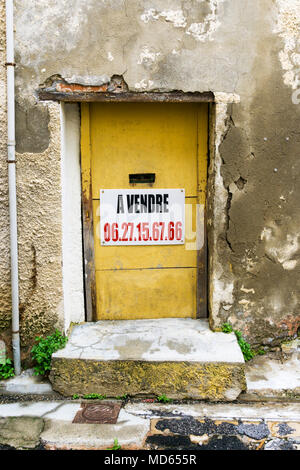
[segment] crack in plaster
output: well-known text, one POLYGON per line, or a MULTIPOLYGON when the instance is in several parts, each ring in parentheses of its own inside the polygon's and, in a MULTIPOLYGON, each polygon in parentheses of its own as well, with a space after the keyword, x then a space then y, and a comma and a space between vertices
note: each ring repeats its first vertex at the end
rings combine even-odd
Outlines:
MULTIPOLYGON (((228 109, 228 103, 239 99, 236 95, 228 95, 225 93, 220 93, 215 95, 217 100, 216 109, 215 134, 214 151, 215 155, 214 162, 214 229, 212 235, 212 244, 216 247, 218 244, 219 234, 225 233, 228 222, 226 211, 226 207, 228 202, 228 192, 225 187, 223 178, 221 174, 222 160, 220 153, 220 146, 226 137, 229 130, 228 109)), ((234 284, 232 275, 228 269, 225 269, 224 261, 215 256, 212 259, 212 265, 211 270, 212 274, 210 283, 213 288, 211 292, 211 318, 214 319, 218 318, 220 308, 224 306, 226 310, 230 309, 234 302, 233 296, 234 284)), ((215 247, 215 253, 218 251, 215 247)))

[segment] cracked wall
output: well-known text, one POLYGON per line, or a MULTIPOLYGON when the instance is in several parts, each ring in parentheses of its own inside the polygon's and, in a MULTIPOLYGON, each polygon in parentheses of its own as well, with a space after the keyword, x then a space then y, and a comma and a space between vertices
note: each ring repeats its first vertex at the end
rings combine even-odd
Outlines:
MULTIPOLYGON (((300 106, 298 99, 300 0, 182 0, 148 0, 141 2, 118 0, 57 1, 53 0, 15 0, 16 89, 19 216, 20 276, 22 322, 24 348, 37 332, 44 333, 62 320, 60 145, 59 105, 38 102, 36 91, 51 75, 60 75, 69 83, 102 86, 114 75, 123 76, 130 91, 213 91, 217 102, 212 108, 208 228, 210 264, 210 320, 213 328, 219 328, 224 321, 229 321, 253 343, 275 346, 279 340, 296 334, 299 324, 300 277, 299 272, 299 160, 298 156, 300 106)), ((9 264, 9 243, 7 213, 7 177, 5 141, 1 142, 1 179, 1 246, 4 254, 1 263, 1 326, 4 338, 9 329, 10 309, 9 264)), ((5 136, 5 66, 0 70, 2 127, 5 136)), ((1 63, 5 63, 4 22, 1 14, 1 63)))

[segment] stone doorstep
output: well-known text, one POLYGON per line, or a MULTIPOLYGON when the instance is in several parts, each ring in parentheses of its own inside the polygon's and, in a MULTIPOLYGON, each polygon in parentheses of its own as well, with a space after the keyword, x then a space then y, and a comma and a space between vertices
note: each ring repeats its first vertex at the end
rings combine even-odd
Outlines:
POLYGON ((131 396, 148 395, 155 396, 164 394, 174 399, 188 398, 233 401, 246 387, 243 356, 234 334, 216 333, 211 331, 206 320, 180 319, 171 318, 169 319, 109 321, 102 321, 77 325, 73 327, 69 340, 65 348, 53 354, 50 378, 54 390, 66 396, 77 394, 96 393, 111 397, 127 394, 131 396))

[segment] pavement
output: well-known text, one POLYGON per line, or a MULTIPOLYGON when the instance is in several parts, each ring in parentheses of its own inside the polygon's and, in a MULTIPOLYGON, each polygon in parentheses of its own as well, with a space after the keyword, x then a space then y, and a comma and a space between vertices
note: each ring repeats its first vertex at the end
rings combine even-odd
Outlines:
POLYGON ((256 357, 246 364, 247 391, 243 393, 233 402, 183 401, 158 402, 156 398, 112 398, 102 399, 66 398, 52 390, 51 384, 46 380, 34 376, 31 370, 23 372, 21 376, 0 383, 0 449, 69 450, 97 450, 112 449, 119 446, 123 450, 252 450, 300 450, 300 375, 298 343, 288 350, 281 349, 279 353, 256 357), (108 407, 121 407, 115 423, 97 424, 93 420, 99 404, 108 407), (84 412, 89 410, 92 421, 85 423, 73 422, 76 415, 84 412))

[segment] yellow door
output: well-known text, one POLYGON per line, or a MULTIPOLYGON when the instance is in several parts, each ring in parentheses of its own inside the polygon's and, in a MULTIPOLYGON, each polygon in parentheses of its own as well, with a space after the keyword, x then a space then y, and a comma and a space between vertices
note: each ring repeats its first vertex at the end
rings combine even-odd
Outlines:
POLYGON ((195 318, 203 298, 199 298, 199 287, 205 275, 205 267, 198 254, 204 250, 204 212, 207 166, 207 120, 208 108, 206 104, 186 103, 94 103, 82 105, 82 178, 84 207, 90 207, 91 215, 87 209, 85 215, 87 230, 93 231, 94 285, 94 291, 96 314, 93 319, 109 320, 177 317, 186 317, 195 318), (180 245, 104 246, 100 244, 100 189, 151 189, 169 188, 183 188, 185 192, 185 243, 180 245), (132 175, 155 174, 155 182, 132 182, 128 177, 132 175), (89 223, 92 215, 93 224, 89 223), (196 231, 198 239, 196 244, 196 231))

